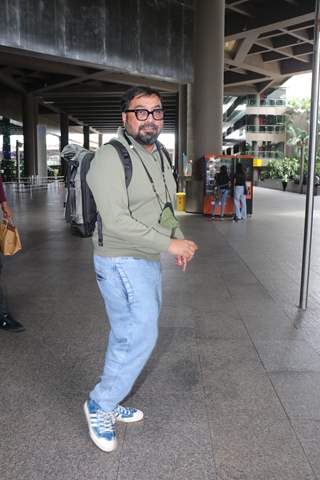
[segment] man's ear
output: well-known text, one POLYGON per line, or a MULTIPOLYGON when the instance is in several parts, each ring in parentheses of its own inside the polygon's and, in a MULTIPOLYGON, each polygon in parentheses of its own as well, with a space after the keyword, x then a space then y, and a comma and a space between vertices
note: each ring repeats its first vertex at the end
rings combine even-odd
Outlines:
POLYGON ((125 126, 126 122, 126 113, 124 112, 122 112, 122 118, 123 126, 125 126))

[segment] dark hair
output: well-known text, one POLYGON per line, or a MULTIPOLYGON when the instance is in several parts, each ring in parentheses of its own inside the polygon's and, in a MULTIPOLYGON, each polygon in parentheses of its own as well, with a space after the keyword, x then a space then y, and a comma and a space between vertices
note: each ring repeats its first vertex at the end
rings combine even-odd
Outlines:
POLYGON ((226 165, 222 165, 220 169, 220 173, 225 174, 229 173, 227 172, 227 168, 226 165))
POLYGON ((244 174, 244 170, 242 165, 241 163, 237 163, 236 166, 236 174, 242 174, 242 175, 244 174))
POLYGON ((161 97, 159 92, 153 88, 141 86, 134 86, 127 90, 123 96, 121 100, 121 108, 122 112, 124 112, 129 109, 129 105, 131 101, 134 97, 145 96, 149 96, 154 95, 158 96, 161 101, 161 97))

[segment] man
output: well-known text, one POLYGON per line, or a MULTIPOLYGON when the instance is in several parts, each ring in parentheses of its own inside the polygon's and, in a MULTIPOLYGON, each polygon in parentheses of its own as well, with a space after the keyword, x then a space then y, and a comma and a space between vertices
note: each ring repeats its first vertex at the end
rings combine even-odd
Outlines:
MULTIPOLYGON (((116 448, 115 421, 134 422, 143 419, 143 414, 140 410, 121 406, 120 402, 126 397, 151 354, 157 340, 161 293, 160 252, 167 251, 176 257, 176 263, 184 270, 198 248, 193 241, 184 240, 180 229, 165 225, 160 218, 170 216, 168 205, 174 201, 176 187, 169 163, 165 157, 157 140, 163 126, 163 109, 159 93, 152 89, 144 87, 133 87, 127 91, 122 100, 122 117, 124 128, 118 129, 118 139, 128 149, 132 163, 132 179, 126 189, 124 168, 114 147, 110 145, 102 146, 93 160, 87 177, 87 181, 95 199, 102 222, 103 245, 99 245, 96 234, 94 238, 94 262, 98 284, 105 303, 110 325, 109 339, 104 368, 100 383, 94 388, 84 406, 91 439, 101 450, 109 452, 116 448), (166 215, 160 215, 166 208, 166 215)), ((171 215, 171 221, 176 219, 171 215)))
MULTIPOLYGON (((24 328, 20 323, 13 319, 11 315, 8 312, 3 285, 2 270, 1 257, 0 260, 0 329, 17 333, 25 330, 24 328)), ((9 221, 12 219, 13 215, 6 198, 1 177, 0 178, 0 203, 4 218, 9 221)))

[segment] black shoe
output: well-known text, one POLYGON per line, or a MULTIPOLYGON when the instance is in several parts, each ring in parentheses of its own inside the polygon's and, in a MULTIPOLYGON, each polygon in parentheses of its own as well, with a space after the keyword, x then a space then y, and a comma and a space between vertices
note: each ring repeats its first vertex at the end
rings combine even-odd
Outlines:
POLYGON ((24 331, 25 329, 22 324, 15 320, 9 315, 11 314, 4 314, 0 319, 0 328, 4 330, 10 331, 18 333, 24 331))

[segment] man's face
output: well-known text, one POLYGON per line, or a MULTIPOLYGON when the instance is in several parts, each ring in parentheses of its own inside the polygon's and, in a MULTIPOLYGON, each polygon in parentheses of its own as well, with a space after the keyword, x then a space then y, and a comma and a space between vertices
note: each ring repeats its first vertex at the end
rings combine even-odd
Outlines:
MULTIPOLYGON (((135 112, 123 112, 122 115, 123 124, 129 134, 137 141, 143 145, 153 145, 160 134, 163 126, 163 119, 159 120, 155 120, 151 114, 144 120, 137 120, 135 112)), ((133 98, 130 102, 128 110, 137 110, 144 109, 152 112, 158 109, 162 109, 161 100, 157 95, 152 95, 148 96, 138 96, 133 98)))

